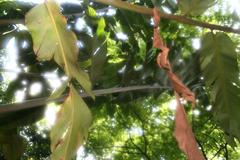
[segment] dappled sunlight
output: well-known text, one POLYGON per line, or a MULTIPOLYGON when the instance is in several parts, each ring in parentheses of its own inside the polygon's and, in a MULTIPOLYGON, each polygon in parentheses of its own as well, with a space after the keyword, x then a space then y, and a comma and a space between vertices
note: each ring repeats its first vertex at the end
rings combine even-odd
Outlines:
POLYGON ((192 39, 192 45, 195 50, 196 50, 200 49, 201 45, 200 43, 200 39, 199 38, 196 38, 192 39))
POLYGON ((196 109, 193 110, 193 115, 197 117, 198 116, 200 115, 200 110, 196 109))
POLYGON ((85 150, 83 146, 82 146, 78 149, 77 154, 77 156, 76 160, 95 160, 97 159, 93 157, 95 156, 91 154, 87 154, 87 156, 85 150))
POLYGON ((20 72, 20 69, 18 65, 18 53, 17 42, 15 37, 13 37, 7 42, 6 47, 6 52, 2 58, 3 60, 3 68, 8 69, 14 69, 15 72, 7 72, 3 73, 3 77, 5 82, 9 82, 14 80, 16 79, 18 74, 17 72, 20 72))
POLYGON ((116 13, 116 9, 114 8, 109 8, 106 14, 108 16, 114 16, 116 13))
POLYGON ((208 105, 206 109, 208 111, 210 111, 212 109, 212 105, 208 105))
POLYGON ((28 48, 29 47, 29 43, 25 40, 21 43, 21 47, 24 49, 28 48))
POLYGON ((77 18, 76 22, 75 23, 75 29, 80 32, 84 31, 88 32, 86 33, 92 37, 93 35, 92 30, 87 24, 84 18, 77 18))
POLYGON ((17 30, 22 31, 27 30, 27 27, 25 25, 21 24, 15 24, 15 25, 17 28, 17 30))
POLYGON ((60 108, 60 106, 59 106, 54 103, 49 103, 46 108, 45 112, 44 117, 46 121, 45 126, 46 124, 46 127, 50 128, 55 124, 56 116, 56 115, 60 108))
POLYGON ((76 21, 75 25, 75 29, 78 31, 83 31, 83 28, 84 30, 87 26, 86 21, 85 22, 84 18, 78 18, 76 21))
POLYGON ((58 76, 57 71, 56 69, 55 71, 51 72, 47 72, 43 74, 50 86, 53 90, 61 86, 62 82, 60 77, 58 76))
POLYGON ((118 32, 117 34, 116 32, 116 36, 119 40, 123 40, 124 41, 128 39, 128 36, 122 32, 118 32))
POLYGON ((176 99, 172 99, 169 103, 169 109, 173 111, 175 111, 177 106, 177 102, 176 99))
POLYGON ((35 82, 31 84, 29 94, 32 96, 36 96, 42 92, 42 84, 39 82, 35 82))
POLYGON ((165 13, 172 14, 171 10, 167 7, 163 6, 162 8, 165 13))
POLYGON ((25 88, 21 90, 18 90, 14 93, 15 97, 15 102, 21 102, 25 99, 26 93, 26 88, 25 88))
POLYGON ((134 128, 134 126, 129 129, 128 130, 128 134, 129 132, 130 136, 142 136, 144 131, 143 130, 142 128, 138 127, 135 126, 134 128))

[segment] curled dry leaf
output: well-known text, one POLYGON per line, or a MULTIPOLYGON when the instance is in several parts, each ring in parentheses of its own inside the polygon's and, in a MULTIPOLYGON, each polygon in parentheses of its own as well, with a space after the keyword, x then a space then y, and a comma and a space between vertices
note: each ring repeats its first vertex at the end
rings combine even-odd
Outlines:
POLYGON ((191 102, 194 107, 195 105, 195 96, 193 92, 191 92, 173 72, 169 61, 168 58, 169 49, 163 41, 160 35, 159 30, 157 26, 159 24, 160 18, 160 17, 156 8, 153 9, 154 17, 153 16, 155 25, 154 30, 154 38, 153 47, 157 48, 161 50, 157 58, 157 63, 159 67, 165 69, 170 80, 175 91, 176 98, 177 102, 177 108, 175 118, 176 118, 175 129, 174 133, 179 145, 179 147, 187 156, 189 160, 203 160, 204 158, 201 152, 198 148, 198 146, 196 140, 192 131, 191 125, 188 123, 186 114, 183 106, 181 105, 180 100, 179 94, 185 99, 190 102, 191 102))
MULTIPOLYGON (((156 27, 154 29, 154 38, 153 47, 160 49, 161 49, 161 51, 158 56, 157 59, 157 64, 158 64, 160 68, 162 68, 166 70, 169 78, 170 79, 173 86, 174 90, 178 93, 184 98, 195 106, 195 97, 194 93, 189 90, 176 75, 177 74, 174 74, 172 70, 171 65, 168 59, 169 49, 163 41, 160 35, 159 31, 160 30, 156 27)), ((160 17, 156 8, 154 8, 153 11, 154 15, 153 20, 154 18, 155 27, 156 25, 157 26, 160 20, 160 17)))
POLYGON ((178 77, 172 72, 169 72, 167 73, 169 78, 171 81, 173 87, 176 92, 180 94, 183 98, 192 103, 193 106, 195 106, 195 97, 194 93, 190 91, 190 89, 186 87, 178 77))
POLYGON ((162 52, 158 55, 157 59, 157 63, 160 67, 170 71, 171 69, 170 62, 169 64, 168 57, 169 49, 166 47, 165 46, 162 50, 162 52))

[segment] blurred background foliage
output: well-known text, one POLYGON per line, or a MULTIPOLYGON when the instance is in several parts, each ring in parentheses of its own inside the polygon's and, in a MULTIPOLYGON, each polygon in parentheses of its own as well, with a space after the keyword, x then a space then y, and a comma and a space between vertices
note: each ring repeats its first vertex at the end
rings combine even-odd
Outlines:
MULTIPOLYGON (((86 145, 80 148, 76 159, 127 159, 131 160, 148 159, 175 160, 186 159, 179 149, 173 136, 175 103, 172 91, 165 72, 156 65, 157 50, 152 48, 153 22, 150 17, 136 13, 92 2, 79 0, 74 3, 61 3, 62 11, 68 21, 68 28, 76 33, 80 50, 79 59, 80 66, 89 72, 93 85, 93 89, 99 89, 137 85, 159 85, 168 89, 135 91, 101 96, 94 101, 90 99, 86 99, 94 117, 93 122, 86 145)), ((0 99, 1 104, 23 101, 40 97, 46 97, 57 87, 61 84, 64 78, 63 72, 53 61, 45 62, 38 62, 32 48, 32 39, 24 25, 24 16, 28 10, 37 4, 29 2, 2 0, 0 4, 0 21, 5 20, 11 21, 11 23, 0 25, 0 78, 1 82, 0 99)), ((197 27, 185 25, 170 20, 162 19, 160 26, 162 36, 171 50, 169 57, 175 71, 189 88, 195 92, 197 97, 197 107, 192 111, 190 106, 186 106, 198 143, 206 159, 212 160, 229 159, 239 159, 240 151, 238 141, 234 150, 230 147, 224 133, 213 119, 208 91, 204 85, 202 74, 199 68, 199 59, 200 37, 209 30, 197 27)), ((40 106, 35 108, 6 114, 0 112, 0 159, 19 159, 19 154, 23 153, 21 160, 42 160, 47 159, 50 153, 49 144, 49 130, 52 125, 47 118, 53 116, 57 109, 57 103, 46 106, 40 106), (7 154, 9 150, 15 151, 16 155, 7 154), (11 156, 4 158, 3 153, 11 156)), ((235 27, 239 27, 239 13, 227 7, 231 2, 219 0, 203 14, 197 15, 193 18, 206 22, 235 27)), ((156 6, 162 11, 173 14, 181 14, 175 0, 128 0, 129 2, 148 7, 156 6)), ((240 40, 238 35, 228 34, 237 45, 240 40)), ((239 51, 239 44, 236 51, 239 51)))

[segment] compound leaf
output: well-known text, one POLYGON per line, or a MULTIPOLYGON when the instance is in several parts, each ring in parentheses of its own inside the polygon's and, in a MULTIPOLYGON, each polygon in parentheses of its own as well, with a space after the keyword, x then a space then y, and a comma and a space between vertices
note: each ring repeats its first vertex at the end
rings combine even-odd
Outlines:
POLYGON ((240 95, 239 70, 237 62, 237 56, 234 43, 231 40, 225 33, 219 33, 213 34, 208 32, 202 39, 202 46, 200 50, 201 55, 200 59, 201 67, 204 77, 206 86, 210 89, 211 97, 213 104, 213 114, 215 119, 220 125, 227 134, 233 139, 233 137, 240 139, 240 115, 240 95))

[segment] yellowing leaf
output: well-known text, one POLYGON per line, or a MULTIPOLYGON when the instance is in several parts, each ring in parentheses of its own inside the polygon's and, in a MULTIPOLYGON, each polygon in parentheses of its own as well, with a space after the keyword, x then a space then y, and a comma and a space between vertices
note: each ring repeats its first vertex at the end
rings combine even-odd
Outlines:
POLYGON ((52 159, 57 160, 63 159, 64 160, 70 160, 75 154, 77 150, 83 143, 87 138, 88 130, 91 124, 92 117, 90 111, 85 103, 74 88, 72 85, 70 88, 70 94, 69 96, 63 104, 61 109, 59 112, 57 121, 56 125, 52 128, 51 135, 52 142, 51 146, 52 154, 52 159))
MULTIPOLYGON (((77 40, 73 32, 67 29, 67 24, 66 20, 60 12, 60 8, 56 2, 52 0, 46 0, 44 3, 33 8, 26 16, 26 24, 33 38, 34 50, 39 60, 49 60, 53 58, 65 71, 69 79, 55 92, 54 92, 50 98, 55 98, 62 94, 71 78, 75 78, 84 89, 93 97, 95 96, 91 92, 91 85, 88 74, 81 70, 77 62, 78 56, 78 48, 76 44, 77 40)), ((72 159, 78 148, 86 140, 89 127, 91 123, 91 113, 87 106, 72 85, 70 88, 70 95, 63 104, 61 110, 59 111, 57 121, 51 132, 51 147, 52 153, 51 158, 54 160, 68 160, 72 159)))
POLYGON ((77 44, 76 46, 77 41, 76 37, 72 31, 68 30, 66 26, 67 24, 65 17, 61 14, 59 5, 55 1, 51 0, 47 0, 46 2, 33 8, 34 9, 30 10, 26 16, 26 24, 33 38, 34 50, 37 56, 38 60, 49 60, 53 58, 65 71, 69 78, 76 78, 83 88, 91 95, 91 85, 88 74, 83 74, 79 67, 77 62, 78 58, 78 49, 77 44))

